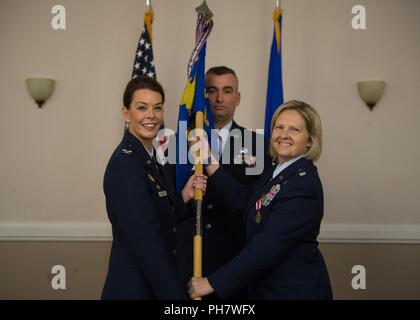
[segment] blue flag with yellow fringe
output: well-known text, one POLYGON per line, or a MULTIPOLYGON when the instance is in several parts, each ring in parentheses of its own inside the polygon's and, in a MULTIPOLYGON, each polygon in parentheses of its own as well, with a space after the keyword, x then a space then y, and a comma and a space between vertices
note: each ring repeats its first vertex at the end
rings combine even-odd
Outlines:
POLYGON ((199 19, 197 27, 197 33, 196 46, 190 59, 188 70, 188 79, 184 91, 180 105, 179 110, 177 130, 177 147, 176 170, 176 187, 178 191, 182 189, 188 178, 193 167, 188 158, 188 135, 191 130, 194 129, 196 112, 202 111, 204 120, 203 128, 210 143, 211 137, 211 131, 214 127, 213 119, 210 108, 205 86, 205 67, 206 45, 207 39, 212 27, 212 22, 204 19, 199 19))
POLYGON ((264 130, 265 136, 270 137, 270 125, 272 117, 277 108, 284 103, 282 74, 282 56, 281 52, 282 48, 281 44, 282 24, 282 11, 280 8, 276 8, 273 13, 274 27, 274 31, 271 50, 268 74, 267 94, 266 101, 265 124, 264 130))

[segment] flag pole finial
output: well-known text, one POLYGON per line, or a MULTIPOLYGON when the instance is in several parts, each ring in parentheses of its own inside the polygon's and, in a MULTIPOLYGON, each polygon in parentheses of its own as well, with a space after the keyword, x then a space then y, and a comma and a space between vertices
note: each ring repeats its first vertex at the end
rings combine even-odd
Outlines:
POLYGON ((276 8, 280 8, 280 0, 276 0, 276 8))
POLYGON ((151 7, 151 0, 146 0, 146 7, 151 7))
POLYGON ((210 19, 213 15, 212 11, 210 10, 206 2, 206 0, 204 0, 202 4, 198 7, 195 9, 198 14, 204 14, 202 15, 209 17, 210 19))

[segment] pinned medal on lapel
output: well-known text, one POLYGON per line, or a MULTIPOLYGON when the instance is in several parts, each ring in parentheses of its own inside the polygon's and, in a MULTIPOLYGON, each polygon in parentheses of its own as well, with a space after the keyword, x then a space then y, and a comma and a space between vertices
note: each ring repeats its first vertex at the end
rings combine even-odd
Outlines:
POLYGON ((306 175, 306 172, 304 171, 302 171, 298 174, 302 177, 306 175))

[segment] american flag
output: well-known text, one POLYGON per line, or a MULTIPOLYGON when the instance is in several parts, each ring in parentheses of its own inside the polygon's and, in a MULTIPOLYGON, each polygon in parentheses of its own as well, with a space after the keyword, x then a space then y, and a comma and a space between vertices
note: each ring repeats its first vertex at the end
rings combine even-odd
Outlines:
POLYGON ((152 36, 153 12, 150 8, 144 15, 144 26, 139 40, 134 63, 132 75, 132 78, 142 75, 148 76, 156 79, 156 74, 153 57, 152 36))

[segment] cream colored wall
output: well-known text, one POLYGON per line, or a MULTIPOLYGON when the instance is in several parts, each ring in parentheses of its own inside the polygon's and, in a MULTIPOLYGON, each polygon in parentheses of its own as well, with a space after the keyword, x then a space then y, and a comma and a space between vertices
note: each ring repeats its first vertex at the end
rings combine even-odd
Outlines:
MULTIPOLYGON (((121 95, 131 72, 133 57, 143 21, 144 2, 137 0, 60 1, 67 11, 67 30, 55 31, 50 26, 54 1, 1 0, 0 5, 0 97, 0 145, 2 152, 0 163, 0 223, 62 222, 89 223, 107 223, 102 188, 102 177, 109 156, 121 137, 123 125, 120 114, 121 95), (43 109, 39 110, 26 92, 24 81, 28 76, 50 76, 58 80, 56 90, 43 109)), ((419 2, 415 0, 367 0, 363 1, 307 0, 283 0, 284 15, 284 86, 286 99, 298 98, 313 104, 320 112, 323 120, 325 139, 324 152, 318 164, 325 188, 326 207, 324 225, 345 224, 368 226, 390 225, 391 229, 403 230, 406 225, 417 226, 412 233, 419 240, 419 189, 416 184, 420 177, 417 125, 420 117, 416 96, 420 83, 419 2), (385 95, 373 112, 368 111, 357 95, 355 81, 371 78, 384 79, 387 83, 385 95), (354 4, 364 4, 367 10, 367 31, 354 31, 351 27, 351 9, 354 4)), ((234 0, 208 0, 214 14, 215 26, 208 43, 207 66, 222 64, 231 65, 238 73, 243 98, 236 117, 239 123, 252 128, 261 128, 263 124, 268 58, 272 35, 271 17, 274 1, 234 0)), ((155 58, 158 76, 167 90, 166 119, 167 127, 175 128, 179 103, 186 78, 186 66, 194 41, 195 7, 200 1, 185 0, 179 1, 157 0, 153 2, 156 14, 154 26, 155 58)))

